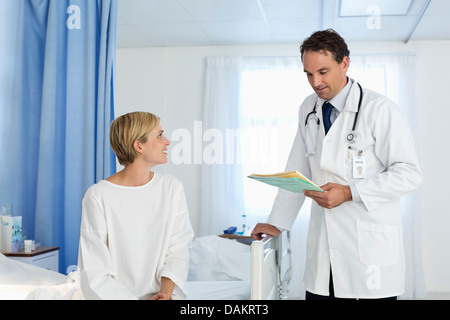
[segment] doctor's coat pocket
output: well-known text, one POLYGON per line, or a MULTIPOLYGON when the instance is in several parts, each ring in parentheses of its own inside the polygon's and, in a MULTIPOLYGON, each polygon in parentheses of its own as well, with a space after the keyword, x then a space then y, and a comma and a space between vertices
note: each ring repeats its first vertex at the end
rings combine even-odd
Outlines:
MULTIPOLYGON (((354 159, 360 157, 364 157, 365 159, 364 164, 366 174, 363 176, 367 177, 371 176, 374 172, 378 172, 379 168, 376 167, 378 162, 376 157, 373 143, 370 143, 366 145, 355 145, 350 148, 346 148, 343 152, 344 160, 344 170, 346 177, 355 178, 353 172, 354 159)), ((363 178, 362 176, 357 178, 363 178)))
POLYGON ((391 265, 397 263, 399 259, 399 250, 398 227, 394 225, 386 225, 369 222, 357 221, 358 249, 361 262, 365 263, 367 265, 391 265))

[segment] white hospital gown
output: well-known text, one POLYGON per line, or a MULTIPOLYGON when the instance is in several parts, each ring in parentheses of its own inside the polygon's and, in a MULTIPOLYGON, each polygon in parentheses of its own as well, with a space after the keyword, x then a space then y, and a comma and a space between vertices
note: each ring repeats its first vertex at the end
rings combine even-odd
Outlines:
POLYGON ((172 176, 155 173, 153 179, 145 185, 137 187, 120 186, 103 180, 88 189, 82 202, 82 216, 78 263, 81 272, 80 283, 84 296, 88 299, 147 299, 159 291, 162 277, 170 278, 175 284, 172 299, 184 299, 183 286, 188 274, 189 246, 194 234, 190 222, 183 186, 181 182, 172 176))

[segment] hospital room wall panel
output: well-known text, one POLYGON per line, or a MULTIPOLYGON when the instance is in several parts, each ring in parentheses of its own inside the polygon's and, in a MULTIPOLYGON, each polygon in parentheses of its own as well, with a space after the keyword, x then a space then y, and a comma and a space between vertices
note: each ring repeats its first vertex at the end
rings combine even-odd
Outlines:
MULTIPOLYGON (((407 44, 402 42, 364 43, 349 43, 351 54, 364 53, 390 53, 407 52, 416 54, 416 95, 418 107, 418 152, 424 174, 424 180, 420 190, 421 229, 416 232, 422 232, 422 242, 425 274, 428 291, 435 292, 450 292, 450 277, 447 272, 450 268, 450 257, 447 252, 450 247, 450 234, 447 230, 450 223, 450 216, 448 208, 441 199, 446 199, 446 183, 450 178, 447 163, 450 156, 450 149, 442 137, 446 136, 443 130, 448 126, 444 121, 450 117, 450 104, 446 96, 450 89, 447 79, 450 72, 450 62, 444 56, 450 49, 450 41, 412 41, 407 44)), ((169 138, 172 132, 178 129, 186 129, 194 140, 195 123, 201 121, 203 110, 205 57, 215 55, 254 56, 295 56, 299 54, 299 43, 270 45, 183 47, 118 49, 117 60, 116 115, 137 110, 153 112, 162 118, 162 124, 169 138)), ((193 153, 187 163, 177 164, 170 160, 167 165, 156 167, 155 170, 172 174, 181 179, 184 184, 194 230, 198 233, 200 222, 201 180, 201 163, 195 163, 193 153)), ((172 145, 169 149, 174 147, 178 142, 172 141, 172 145)))
POLYGON ((420 133, 418 139, 419 155, 424 176, 420 191, 421 197, 421 213, 424 265, 427 282, 430 291, 443 292, 450 292, 450 235, 449 231, 450 221, 450 211, 448 203, 448 181, 450 181, 449 161, 450 155, 450 145, 447 140, 449 127, 448 122, 450 118, 450 101, 447 97, 450 87, 448 76, 450 72, 450 62, 445 53, 450 51, 450 41, 423 41, 417 49, 418 60, 417 65, 416 88, 418 89, 417 102, 419 106, 418 111, 418 124, 420 133))

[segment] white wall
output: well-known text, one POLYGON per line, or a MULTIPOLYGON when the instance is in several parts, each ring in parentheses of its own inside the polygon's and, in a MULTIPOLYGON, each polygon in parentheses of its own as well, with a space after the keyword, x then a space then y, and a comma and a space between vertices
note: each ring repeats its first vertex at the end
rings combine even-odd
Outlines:
POLYGON ((449 198, 447 183, 450 179, 449 167, 450 151, 450 142, 446 139, 450 136, 445 131, 450 128, 448 120, 450 117, 450 100, 446 98, 450 88, 450 83, 447 78, 450 73, 450 61, 445 53, 450 51, 450 41, 443 42, 423 42, 417 49, 418 60, 416 87, 418 91, 419 118, 420 133, 418 142, 421 164, 424 174, 424 181, 421 188, 421 209, 423 228, 424 265, 427 279, 427 283, 430 291, 450 291, 450 206, 447 202, 449 198))
MULTIPOLYGON (((450 227, 450 205, 446 204, 446 182, 450 180, 450 175, 446 165, 450 156, 450 145, 445 139, 446 119, 450 119, 450 103, 446 95, 450 90, 450 82, 446 79, 450 71, 450 59, 446 58, 450 48, 450 41, 422 41, 407 43, 349 43, 351 54, 375 52, 379 53, 402 52, 412 52, 416 54, 416 93, 419 109, 419 133, 417 143, 424 179, 420 192, 420 207, 421 211, 424 265, 428 291, 443 291, 450 292, 450 227)), ((118 49, 117 68, 116 115, 139 110, 149 111, 161 116, 163 126, 169 138, 172 131, 178 128, 184 128, 193 133, 194 121, 202 120, 205 57, 213 55, 264 56, 298 56, 299 43, 278 45, 190 47, 118 49)), ((201 188, 200 181, 200 164, 175 165, 170 163, 154 169, 172 174, 183 181, 194 228, 198 232, 201 188)))

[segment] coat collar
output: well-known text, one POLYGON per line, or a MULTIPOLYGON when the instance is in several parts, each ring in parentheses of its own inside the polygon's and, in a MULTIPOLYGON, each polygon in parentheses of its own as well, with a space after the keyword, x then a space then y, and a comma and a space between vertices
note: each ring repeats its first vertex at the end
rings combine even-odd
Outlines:
POLYGON ((348 96, 344 109, 345 111, 356 112, 358 111, 358 105, 361 92, 360 93, 359 87, 357 82, 353 80, 353 83, 348 96))
MULTIPOLYGON (((358 110, 358 105, 360 94, 358 85, 356 81, 350 78, 347 79, 352 82, 351 85, 350 90, 347 98, 344 105, 343 111, 357 112, 358 110)), ((318 106, 322 106, 325 101, 328 101, 318 97, 316 98, 318 98, 317 102, 318 106)))

